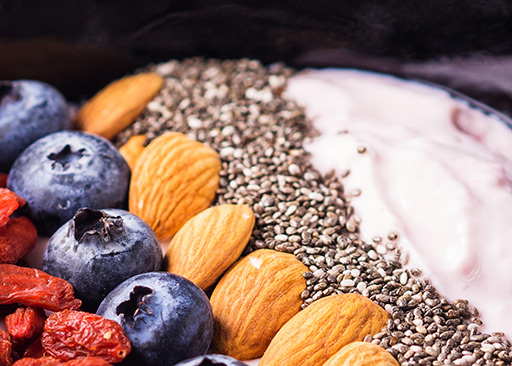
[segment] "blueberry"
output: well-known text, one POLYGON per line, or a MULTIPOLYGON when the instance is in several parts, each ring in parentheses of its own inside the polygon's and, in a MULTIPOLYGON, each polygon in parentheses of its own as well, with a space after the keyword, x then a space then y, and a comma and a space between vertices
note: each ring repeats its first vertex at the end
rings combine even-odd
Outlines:
POLYGON ((205 355, 186 360, 179 363, 174 366, 247 366, 247 364, 233 358, 224 355, 214 354, 208 354, 210 355, 205 355))
POLYGON ((17 81, 0 81, 0 170, 7 171, 14 161, 24 149, 36 140, 46 135, 71 127, 67 104, 63 96, 56 89, 45 83, 31 80, 21 80, 17 81))
POLYGON ((122 364, 143 366, 158 365, 173 365, 183 360, 205 354, 211 342, 213 333, 213 321, 212 308, 206 295, 198 286, 183 277, 167 272, 153 272, 138 275, 126 280, 107 295, 98 308, 97 314, 116 321, 121 325, 132 346, 132 351, 122 364))
POLYGON ((43 257, 42 269, 52 275, 65 279, 73 285, 76 296, 83 301, 83 310, 94 312, 105 296, 124 280, 141 273, 161 270, 163 255, 157 239, 152 229, 140 218, 126 211, 118 209, 107 209, 99 211, 84 208, 78 210, 75 216, 55 232, 50 239, 43 257))
POLYGON ((80 207, 88 207, 93 209, 110 208, 124 208, 126 200, 130 175, 130 170, 127 163, 113 144, 102 137, 78 131, 61 131, 43 137, 26 148, 14 163, 9 173, 7 185, 13 191, 27 201, 26 213, 35 223, 40 234, 49 235, 71 218, 80 207))

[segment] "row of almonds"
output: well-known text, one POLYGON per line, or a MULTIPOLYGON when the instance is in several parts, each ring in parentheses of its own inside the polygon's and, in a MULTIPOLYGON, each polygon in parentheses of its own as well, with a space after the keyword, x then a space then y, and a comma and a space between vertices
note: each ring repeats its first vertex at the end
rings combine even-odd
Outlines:
MULTIPOLYGON (((129 210, 143 219, 151 226, 160 240, 170 240, 166 253, 167 271, 186 277, 211 294, 210 299, 214 316, 213 350, 241 360, 247 360, 262 357, 260 365, 398 365, 397 361, 383 349, 371 343, 363 342, 364 336, 377 334, 385 327, 390 317, 386 311, 367 298, 356 294, 332 295, 321 299, 301 311, 301 294, 306 288, 305 274, 308 268, 293 255, 266 249, 257 250, 240 259, 252 233, 256 217, 247 205, 222 205, 211 207, 218 187, 221 160, 213 149, 180 133, 168 132, 155 139, 145 148, 145 136, 134 136, 120 150, 132 169, 129 197, 129 210)), ((148 73, 130 76, 110 84, 83 107, 78 114, 77 120, 83 130, 111 138, 131 123, 160 89, 164 81, 158 74, 148 73)))

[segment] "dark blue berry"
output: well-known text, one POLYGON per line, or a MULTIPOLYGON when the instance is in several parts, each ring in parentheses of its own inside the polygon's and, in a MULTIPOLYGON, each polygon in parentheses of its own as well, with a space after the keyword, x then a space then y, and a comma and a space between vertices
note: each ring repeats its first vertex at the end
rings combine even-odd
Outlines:
POLYGON ((50 239, 43 257, 42 269, 49 274, 65 279, 73 285, 76 296, 82 300, 84 310, 94 312, 100 303, 109 292, 126 279, 141 273, 161 270, 162 258, 162 252, 157 239, 152 229, 141 219, 126 211, 118 209, 108 209, 97 211, 85 208, 79 210, 74 217, 55 232, 50 239))
POLYGON ((93 209, 112 208, 124 208, 128 190, 130 170, 126 162, 114 145, 109 141, 99 136, 77 131, 61 131, 41 138, 26 148, 13 164, 8 177, 7 187, 26 200, 26 213, 35 223, 40 234, 48 236, 72 217, 79 208, 86 207, 93 209))
POLYGON ((66 100, 56 89, 45 83, 29 80, 21 80, 17 81, 0 81, 0 170, 7 171, 14 161, 26 147, 36 140, 51 133, 70 128, 71 126, 66 100))
POLYGON ((196 285, 183 277, 168 272, 155 272, 137 275, 127 280, 114 289, 103 301, 97 310, 97 314, 116 321, 121 325, 132 346, 132 351, 122 364, 141 366, 160 365, 173 365, 183 360, 205 354, 209 347, 213 333, 213 318, 211 306, 205 293, 196 285))

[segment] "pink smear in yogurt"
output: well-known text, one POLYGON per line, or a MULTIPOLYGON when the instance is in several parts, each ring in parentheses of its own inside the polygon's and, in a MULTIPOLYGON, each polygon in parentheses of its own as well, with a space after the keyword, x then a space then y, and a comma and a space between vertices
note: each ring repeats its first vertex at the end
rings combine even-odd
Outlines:
POLYGON ((447 92, 391 77, 359 71, 326 69, 328 70, 303 72, 290 80, 286 93, 303 105, 321 135, 306 147, 311 153, 314 166, 324 173, 335 168, 340 174, 348 169, 350 173, 343 181, 346 191, 361 189, 361 196, 351 199, 357 213, 362 218, 361 237, 369 242, 375 235, 383 236, 393 230, 401 234, 399 244, 411 254, 411 265, 421 268, 441 293, 451 299, 467 299, 480 310, 486 331, 503 331, 512 335, 512 228, 512 130, 500 120, 451 97, 447 92))

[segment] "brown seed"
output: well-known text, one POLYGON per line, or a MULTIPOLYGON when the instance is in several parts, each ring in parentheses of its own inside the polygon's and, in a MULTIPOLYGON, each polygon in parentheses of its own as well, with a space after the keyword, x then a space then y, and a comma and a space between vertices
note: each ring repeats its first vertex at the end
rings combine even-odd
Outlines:
POLYGON ((144 143, 147 138, 143 135, 135 135, 130 138, 125 145, 122 146, 118 149, 127 162, 132 172, 138 160, 144 149, 144 143))
POLYGON ((213 201, 218 184, 221 165, 218 154, 212 149, 180 133, 168 132, 155 139, 145 148, 133 170, 130 186, 129 197, 129 210, 150 225, 159 239, 172 238, 187 220, 208 207, 213 201))
POLYGON ((294 365, 310 366, 321 365, 350 342, 361 341, 369 334, 376 334, 385 327, 390 315, 383 309, 366 297, 355 294, 341 294, 326 297, 314 302, 305 309, 300 312, 284 325, 274 338, 265 352, 259 366, 279 365, 296 366, 294 365))
POLYGON ((399 366, 398 362, 394 359, 392 355, 383 348, 372 343, 356 341, 348 344, 329 359, 323 366, 399 366))
POLYGON ((273 337, 286 322, 299 312, 302 301, 300 295, 306 288, 305 280, 303 275, 308 269, 292 255, 267 249, 261 249, 253 252, 239 261, 223 276, 213 292, 211 299, 214 318, 214 336, 212 344, 217 351, 241 360, 246 360, 261 357, 273 337))
POLYGON ((255 220, 254 214, 248 206, 224 204, 206 209, 187 221, 184 225, 176 234, 170 243, 166 253, 167 271, 186 277, 204 290, 208 290, 220 277, 241 255, 251 235, 255 220))
POLYGON ((76 117, 75 123, 84 131, 100 135, 108 139, 112 138, 118 133, 130 125, 157 93, 163 85, 163 78, 159 75, 155 73, 142 73, 136 75, 125 77, 108 85, 98 93, 80 109, 76 117))

